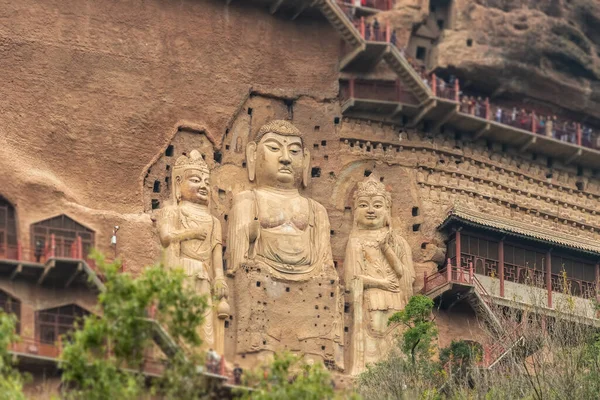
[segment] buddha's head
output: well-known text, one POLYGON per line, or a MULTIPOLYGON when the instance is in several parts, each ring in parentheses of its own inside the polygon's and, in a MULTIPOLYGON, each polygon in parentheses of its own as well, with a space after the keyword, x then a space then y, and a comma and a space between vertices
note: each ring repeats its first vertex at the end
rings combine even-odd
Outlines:
POLYGON ((390 225, 391 221, 391 195, 386 189, 384 185, 372 176, 370 176, 364 181, 358 184, 357 190, 354 195, 354 220, 356 228, 370 230, 379 229, 390 225))
POLYGON ((177 203, 184 201, 200 204, 208 204, 210 192, 210 182, 209 184, 210 173, 207 165, 203 159, 201 154, 196 150, 192 150, 189 157, 185 155, 181 156, 177 159, 173 168, 172 176, 173 188, 173 193, 177 203))
POLYGON ((308 183, 308 175, 310 167, 310 153, 304 146, 300 131, 289 122, 282 120, 274 120, 262 126, 259 130, 254 140, 247 145, 246 154, 248 172, 250 181, 256 181, 259 186, 268 186, 286 189, 299 188, 302 184, 305 188, 308 183))

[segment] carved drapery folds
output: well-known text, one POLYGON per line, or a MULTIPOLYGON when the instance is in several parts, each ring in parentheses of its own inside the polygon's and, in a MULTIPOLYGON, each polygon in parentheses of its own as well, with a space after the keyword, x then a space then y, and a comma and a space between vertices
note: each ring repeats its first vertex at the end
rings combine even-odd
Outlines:
POLYGON ((228 241, 230 274, 235 275, 237 326, 236 353, 245 356, 289 349, 310 358, 321 359, 343 370, 342 294, 331 254, 329 221, 327 212, 321 204, 300 194, 298 188, 307 186, 310 167, 310 155, 303 141, 302 133, 288 121, 274 120, 261 127, 253 141, 248 142, 246 156, 249 180, 255 183, 254 189, 240 193, 235 197, 230 215, 228 241))
POLYGON ((394 341, 393 337, 396 327, 388 327, 387 321, 391 315, 403 309, 412 295, 415 276, 411 250, 405 239, 392 230, 390 210, 391 206, 391 196, 383 184, 371 176, 359 184, 354 196, 354 222, 346 250, 345 265, 346 289, 350 291, 353 313, 351 348, 351 374, 362 373, 367 363, 379 361, 387 352, 394 341))
POLYGON ((219 220, 210 214, 208 207, 210 193, 209 170, 200 153, 193 149, 189 157, 184 155, 177 159, 172 171, 172 196, 171 203, 160 210, 157 220, 160 239, 163 249, 162 264, 168 268, 183 268, 186 276, 186 283, 196 290, 199 294, 207 296, 208 306, 204 316, 205 320, 199 333, 203 341, 203 347, 207 349, 211 348, 222 354, 224 350, 224 319, 228 317, 227 288, 223 273, 221 226, 219 220), (215 300, 220 301, 217 307, 215 300))

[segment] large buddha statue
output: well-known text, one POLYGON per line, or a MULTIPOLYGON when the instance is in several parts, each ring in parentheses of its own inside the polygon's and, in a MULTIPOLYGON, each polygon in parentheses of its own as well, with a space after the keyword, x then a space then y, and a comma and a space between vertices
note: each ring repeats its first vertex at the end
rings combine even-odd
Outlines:
POLYGON ((357 374, 363 371, 368 363, 379 361, 388 351, 394 340, 395 326, 388 327, 388 320, 391 315, 403 309, 412 295, 415 276, 411 250, 406 240, 391 228, 391 196, 383 184, 372 176, 359 184, 354 195, 354 225, 346 248, 345 267, 345 275, 346 289, 350 291, 353 309, 352 335, 350 352, 352 365, 350 374, 357 374))
POLYGON ((304 144, 301 132, 288 121, 274 120, 261 127, 253 141, 247 145, 246 158, 249 180, 256 183, 254 189, 240 193, 235 197, 229 221, 228 247, 229 251, 229 272, 236 277, 236 311, 238 318, 237 353, 243 355, 287 349, 312 357, 332 361, 343 369, 341 297, 338 275, 333 263, 330 244, 330 227, 327 212, 321 204, 300 194, 299 189, 307 186, 310 167, 310 155, 304 144))
POLYGON ((192 150, 189 157, 184 155, 177 159, 172 169, 172 203, 161 209, 157 220, 160 239, 163 249, 162 264, 168 268, 183 268, 186 278, 186 284, 194 288, 199 294, 206 295, 208 304, 203 324, 199 333, 203 341, 203 348, 207 349, 211 348, 221 354, 224 350, 224 320, 227 316, 228 306, 225 300, 227 293, 227 286, 223 271, 221 226, 219 220, 210 214, 208 207, 210 193, 209 170, 200 153, 196 150, 192 150), (217 307, 213 301, 213 297, 221 301, 217 307))

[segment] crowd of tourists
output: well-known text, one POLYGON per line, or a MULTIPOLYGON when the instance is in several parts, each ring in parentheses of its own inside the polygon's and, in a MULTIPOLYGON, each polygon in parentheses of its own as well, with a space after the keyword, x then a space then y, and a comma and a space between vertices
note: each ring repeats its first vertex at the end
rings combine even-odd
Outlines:
MULTIPOLYGON (((446 81, 427 72, 424 64, 407 56, 405 48, 398 47, 401 54, 411 65, 426 85, 430 88, 434 87, 433 79, 435 78, 435 96, 452 100, 460 102, 460 111, 472 115, 532 132, 559 140, 592 148, 600 149, 600 134, 594 132, 592 128, 586 125, 563 119, 556 116, 515 107, 507 108, 497 105, 491 105, 488 99, 484 99, 480 96, 469 95, 457 89, 456 78, 451 74, 447 82, 446 81)), ((392 45, 397 46, 396 31, 392 30, 389 34, 376 17, 371 22, 364 22, 364 26, 357 26, 366 41, 389 41, 392 45)), ((341 0, 340 3, 348 18, 356 25, 360 23, 355 14, 355 7, 362 6, 367 6, 368 0, 341 0)))

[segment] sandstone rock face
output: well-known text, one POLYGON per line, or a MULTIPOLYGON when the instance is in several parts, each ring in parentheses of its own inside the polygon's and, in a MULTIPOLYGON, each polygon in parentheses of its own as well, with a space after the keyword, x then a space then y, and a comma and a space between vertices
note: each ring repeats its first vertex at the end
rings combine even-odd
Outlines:
MULTIPOLYGON (((352 224, 352 200, 357 181, 376 173, 392 196, 391 225, 411 246, 416 276, 414 292, 423 286, 423 274, 433 272, 446 256, 445 235, 437 230, 452 206, 459 203, 481 212, 525 222, 587 240, 600 240, 600 180, 589 171, 550 162, 544 157, 508 150, 492 143, 466 141, 451 132, 435 135, 372 121, 342 118, 338 97, 339 38, 326 21, 300 18, 291 22, 245 2, 197 1, 70 1, 0 0, 0 64, 3 80, 0 92, 0 193, 16 207, 20 240, 30 243, 30 224, 63 213, 95 231, 97 248, 110 254, 109 239, 114 225, 119 225, 118 255, 126 260, 126 269, 134 273, 159 260, 160 244, 153 220, 171 193, 171 168, 176 158, 195 149, 203 155, 211 173, 210 213, 221 221, 224 249, 228 244, 229 215, 235 195, 255 187, 248 179, 245 149, 261 125, 276 118, 290 120, 302 133, 311 154, 310 184, 301 193, 323 205, 329 217, 332 256, 340 283, 344 288, 344 256, 352 224)), ((438 62, 486 82, 498 78, 514 93, 524 93, 577 110, 596 113, 592 91, 596 77, 596 47, 600 40, 592 27, 600 14, 597 5, 577 1, 483 2, 456 0, 453 9, 454 26, 445 31, 439 45, 438 62), (570 74, 570 62, 581 66, 581 77, 570 74), (473 38, 473 47, 466 47, 467 38, 473 38)), ((323 280, 310 287, 277 285, 246 296, 257 308, 233 309, 225 327, 226 358, 235 359, 237 349, 277 349, 276 338, 293 330, 284 320, 296 289, 306 291, 315 301, 297 309, 304 322, 331 316, 334 305, 329 288, 339 281, 323 280), (273 340, 237 335, 241 325, 258 333, 265 325, 273 340), (278 328, 267 312, 284 322, 278 328)), ((426 18, 430 1, 397 2, 397 9, 380 16, 409 29, 426 18)), ((352 310, 346 298, 343 313, 345 350, 352 335, 352 310)), ((447 337, 465 335, 459 327, 439 318, 447 337)), ((314 341, 307 344, 317 352, 332 352, 331 343, 314 341)), ((246 276, 241 286, 258 288, 259 271, 246 276)), ((330 328, 317 326, 319 335, 330 328)), ((228 287, 236 288, 229 277, 228 287)))
MULTIPOLYGON (((472 88, 491 93, 496 91, 519 98, 525 96, 536 100, 545 105, 557 107, 600 118, 600 82, 600 34, 598 28, 600 24, 600 3, 590 0, 451 0, 451 24, 443 31, 433 52, 430 66, 448 68, 472 88)), ((380 19, 390 22, 398 31, 399 44, 405 45, 412 30, 426 21, 430 6, 444 2, 435 0, 409 1, 398 1, 394 10, 381 14, 380 19)))

